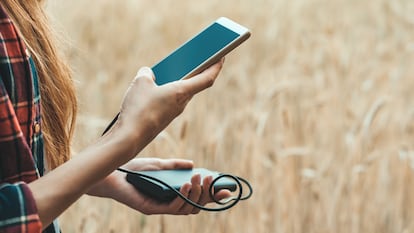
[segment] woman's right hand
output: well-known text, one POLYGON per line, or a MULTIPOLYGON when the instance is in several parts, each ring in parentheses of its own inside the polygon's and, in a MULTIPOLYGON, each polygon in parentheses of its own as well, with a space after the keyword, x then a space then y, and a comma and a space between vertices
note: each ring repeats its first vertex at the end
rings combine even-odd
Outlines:
POLYGON ((135 156, 138 151, 144 147, 176 117, 181 114, 187 104, 195 94, 213 85, 223 65, 224 58, 201 73, 185 80, 181 80, 169 83, 159 86, 154 82, 155 78, 151 69, 145 66, 139 70, 135 78, 129 87, 124 98, 118 120, 114 127, 129 133, 134 138, 140 138, 139 144, 136 145, 135 156))

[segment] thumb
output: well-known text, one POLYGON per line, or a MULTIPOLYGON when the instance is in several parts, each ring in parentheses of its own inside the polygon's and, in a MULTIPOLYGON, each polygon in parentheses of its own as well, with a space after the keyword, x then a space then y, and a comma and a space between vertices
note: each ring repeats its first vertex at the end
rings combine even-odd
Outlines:
POLYGON ((153 72, 151 68, 147 67, 141 67, 138 71, 136 76, 136 80, 138 78, 147 78, 152 80, 155 81, 155 77, 153 72))

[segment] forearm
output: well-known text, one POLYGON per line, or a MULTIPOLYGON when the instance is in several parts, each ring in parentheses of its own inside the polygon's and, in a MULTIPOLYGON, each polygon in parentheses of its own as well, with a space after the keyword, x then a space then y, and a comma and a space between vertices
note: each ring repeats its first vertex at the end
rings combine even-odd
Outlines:
POLYGON ((107 136, 103 137, 96 143, 75 156, 64 164, 53 170, 43 177, 29 184, 29 186, 33 194, 43 226, 47 226, 49 224, 83 194, 94 184, 108 175, 119 166, 123 164, 136 155, 151 139, 141 135, 131 137, 131 134, 126 133, 120 129, 117 133, 111 132, 107 136), (140 145, 135 144, 140 141, 140 145))
POLYGON ((117 122, 111 130, 95 144, 45 176, 31 183, 29 187, 32 191, 38 210, 39 215, 43 225, 47 225, 97 182, 103 179, 118 167, 132 158, 140 151, 162 130, 176 117, 181 113, 192 96, 212 85, 222 67, 223 60, 190 79, 174 82, 159 86, 154 83, 155 78, 150 68, 141 68, 128 89, 123 101, 120 114, 117 122))

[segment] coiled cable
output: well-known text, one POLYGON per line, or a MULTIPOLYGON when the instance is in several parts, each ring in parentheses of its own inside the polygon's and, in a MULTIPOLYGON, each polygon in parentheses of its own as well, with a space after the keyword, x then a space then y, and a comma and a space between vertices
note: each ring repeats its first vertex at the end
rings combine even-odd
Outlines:
MULTIPOLYGON (((236 205, 239 201, 248 199, 252 196, 253 192, 252 186, 248 181, 243 178, 229 174, 219 174, 212 182, 209 188, 209 194, 211 199, 217 204, 224 207, 212 208, 206 207, 194 202, 185 196, 180 192, 165 182, 161 180, 156 178, 136 171, 132 171, 127 169, 122 168, 118 168, 117 170, 128 174, 132 174, 140 176, 160 183, 168 188, 174 192, 187 203, 195 207, 205 211, 210 211, 217 212, 226 210, 236 205), (214 184, 221 179, 226 177, 235 181, 238 187, 238 193, 235 197, 228 199, 225 201, 217 200, 214 196, 214 184), (243 196, 243 187, 242 183, 246 185, 249 191, 247 195, 243 196)), ((104 131, 102 135, 103 135, 112 127, 119 117, 119 112, 115 117, 110 123, 104 131)))

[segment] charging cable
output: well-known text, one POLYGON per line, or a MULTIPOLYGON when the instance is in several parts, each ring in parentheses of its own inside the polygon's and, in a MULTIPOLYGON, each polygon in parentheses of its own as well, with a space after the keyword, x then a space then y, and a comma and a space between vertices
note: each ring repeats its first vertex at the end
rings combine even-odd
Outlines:
MULTIPOLYGON (((116 170, 129 174, 137 175, 148 179, 154 181, 158 182, 165 186, 171 190, 187 203, 191 205, 196 208, 206 211, 215 212, 223 211, 228 209, 236 205, 239 201, 248 199, 252 196, 253 192, 252 187, 248 181, 243 178, 229 174, 220 173, 212 182, 209 188, 209 194, 211 199, 217 204, 224 207, 212 208, 206 207, 194 202, 185 196, 180 192, 165 182, 161 180, 156 178, 136 171, 132 171, 127 169, 119 168, 116 170), (238 187, 238 193, 235 197, 224 200, 226 201, 217 200, 214 195, 214 184, 222 178, 227 178, 231 179, 235 181, 238 187), (247 195, 243 196, 243 187, 242 182, 249 190, 247 195)), ((103 135, 112 127, 119 117, 119 112, 116 116, 107 127, 104 131, 102 135, 103 135)))
POLYGON ((252 196, 253 190, 249 182, 241 177, 235 176, 228 174, 221 174, 216 177, 212 182, 209 188, 209 193, 210 197, 215 203, 219 205, 223 205, 223 207, 213 208, 206 207, 194 202, 186 197, 179 191, 162 180, 139 172, 128 170, 123 168, 119 168, 116 170, 129 174, 137 175, 156 182, 160 183, 165 186, 176 194, 187 203, 195 207, 205 211, 217 212, 226 210, 236 205, 239 201, 248 199, 252 196), (221 179, 226 177, 235 181, 238 187, 238 193, 235 197, 227 199, 226 201, 217 200, 214 195, 214 184, 221 179), (247 195, 243 196, 243 182, 249 191, 247 195))

